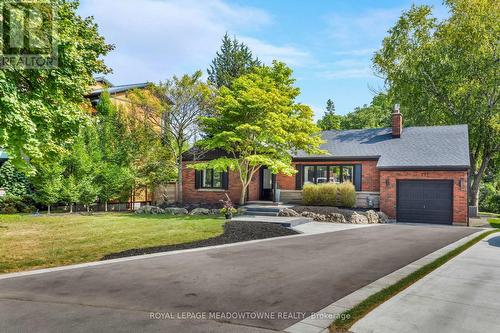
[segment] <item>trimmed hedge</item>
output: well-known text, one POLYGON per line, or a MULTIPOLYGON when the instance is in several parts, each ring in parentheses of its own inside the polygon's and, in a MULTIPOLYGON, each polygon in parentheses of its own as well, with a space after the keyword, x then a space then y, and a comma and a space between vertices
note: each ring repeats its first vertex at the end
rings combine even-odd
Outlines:
POLYGON ((356 200, 356 194, 354 185, 349 182, 338 184, 331 183, 313 184, 305 184, 303 188, 303 202, 305 205, 320 206, 331 206, 354 207, 356 200))

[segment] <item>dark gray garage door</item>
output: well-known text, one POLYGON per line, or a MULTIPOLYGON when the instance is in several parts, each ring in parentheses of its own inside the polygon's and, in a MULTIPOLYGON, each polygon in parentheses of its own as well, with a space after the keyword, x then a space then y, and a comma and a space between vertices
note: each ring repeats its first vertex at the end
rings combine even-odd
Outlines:
POLYGON ((452 224, 452 207, 453 181, 443 180, 436 181, 408 180, 398 180, 397 185, 397 221, 402 222, 433 223, 438 224, 452 224))

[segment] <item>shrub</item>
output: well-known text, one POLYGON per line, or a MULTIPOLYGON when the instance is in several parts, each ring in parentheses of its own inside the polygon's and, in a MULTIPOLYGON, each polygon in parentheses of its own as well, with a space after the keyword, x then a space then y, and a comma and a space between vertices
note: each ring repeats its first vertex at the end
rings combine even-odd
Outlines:
POLYGON ((31 205, 31 201, 29 197, 24 197, 8 195, 6 196, 0 197, 0 213, 9 214, 20 213, 18 212, 25 213, 30 213, 36 209, 31 205))
POLYGON ((346 207, 354 207, 354 206, 356 202, 356 193, 355 188, 353 184, 349 182, 345 182, 338 185, 339 197, 339 201, 341 206, 346 207))
POLYGON ((305 184, 303 190, 303 200, 305 205, 314 205, 335 206, 339 203, 337 199, 338 195, 338 185, 331 183, 324 183, 322 184, 305 184))

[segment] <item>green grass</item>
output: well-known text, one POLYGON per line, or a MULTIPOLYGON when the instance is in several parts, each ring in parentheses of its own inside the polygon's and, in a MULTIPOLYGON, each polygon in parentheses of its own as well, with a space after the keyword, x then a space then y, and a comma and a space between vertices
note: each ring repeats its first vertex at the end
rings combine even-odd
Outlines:
POLYGON ((139 215, 123 213, 109 213, 86 216, 76 214, 54 215, 50 216, 12 215, 0 215, 0 273, 12 272, 95 261, 107 254, 137 248, 184 243, 214 237, 223 232, 224 218, 185 216, 147 215, 139 215))
POLYGON ((445 263, 470 247, 478 242, 485 237, 493 233, 498 232, 498 230, 494 230, 482 234, 474 238, 466 243, 442 256, 430 263, 423 266, 419 269, 390 286, 385 288, 369 297, 354 307, 342 313, 337 320, 332 323, 330 327, 330 332, 347 332, 351 326, 375 308, 411 285, 420 279, 445 263))
POLYGON ((500 228, 500 218, 490 218, 492 219, 488 219, 488 221, 493 228, 500 228))

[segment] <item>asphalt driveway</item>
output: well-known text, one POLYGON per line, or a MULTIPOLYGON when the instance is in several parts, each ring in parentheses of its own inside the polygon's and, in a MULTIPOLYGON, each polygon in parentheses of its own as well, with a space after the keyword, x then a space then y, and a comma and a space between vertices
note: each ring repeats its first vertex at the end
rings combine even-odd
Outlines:
POLYGON ((329 233, 270 240, 255 243, 95 266, 0 280, 0 332, 106 332, 110 331, 131 332, 266 332, 270 330, 281 330, 356 290, 448 244, 477 231, 469 228, 437 226, 383 225, 329 233))

